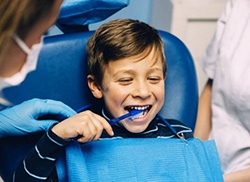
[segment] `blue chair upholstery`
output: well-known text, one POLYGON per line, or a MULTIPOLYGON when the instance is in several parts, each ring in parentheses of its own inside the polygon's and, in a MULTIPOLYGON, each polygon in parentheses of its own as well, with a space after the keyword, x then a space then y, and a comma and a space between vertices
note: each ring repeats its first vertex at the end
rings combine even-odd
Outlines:
MULTIPOLYGON (((37 70, 28 75, 26 80, 20 85, 15 87, 7 88, 2 93, 8 101, 15 105, 32 98, 52 99, 59 100, 67 104, 76 110, 87 104, 91 103, 95 100, 88 88, 86 79, 87 73, 86 54, 85 49, 88 38, 94 33, 92 31, 46 37, 44 47, 41 52, 39 59, 37 70)), ((168 69, 165 87, 165 103, 161 111, 161 115, 165 118, 180 120, 188 126, 194 129, 197 111, 198 101, 198 91, 196 73, 193 60, 186 46, 178 38, 171 34, 163 31, 158 31, 163 39, 168 69)), ((24 158, 40 137, 42 133, 35 134, 19 137, 9 137, 0 140, 0 174, 3 179, 8 179, 20 161, 24 158)))

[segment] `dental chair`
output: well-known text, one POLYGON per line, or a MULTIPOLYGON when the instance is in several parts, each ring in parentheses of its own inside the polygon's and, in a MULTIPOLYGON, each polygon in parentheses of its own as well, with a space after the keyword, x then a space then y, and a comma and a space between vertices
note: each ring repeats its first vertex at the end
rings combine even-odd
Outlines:
MULTIPOLYGON (((52 99, 61 101, 76 110, 95 101, 87 85, 87 68, 85 47, 88 39, 93 33, 91 30, 86 32, 82 32, 45 37, 45 45, 41 52, 36 70, 28 75, 26 79, 21 85, 3 90, 3 95, 13 106, 31 98, 52 99)), ((165 87, 165 103, 160 113, 165 118, 180 120, 192 129, 194 129, 196 118, 198 102, 198 91, 196 73, 194 63, 189 51, 182 41, 170 33, 158 30, 163 40, 168 69, 165 87)), ((5 180, 9 179, 19 162, 24 158, 39 139, 43 133, 35 133, 27 136, 10 137, 4 138, 0 140, 0 175, 5 180)))

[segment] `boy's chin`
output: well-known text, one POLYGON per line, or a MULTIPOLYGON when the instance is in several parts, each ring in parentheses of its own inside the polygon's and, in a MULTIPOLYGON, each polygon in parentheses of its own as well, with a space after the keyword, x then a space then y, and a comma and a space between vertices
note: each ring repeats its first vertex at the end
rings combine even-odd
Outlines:
POLYGON ((126 124, 124 123, 123 125, 126 129, 127 130, 132 133, 140 133, 145 131, 148 126, 148 124, 144 125, 138 125, 126 124))

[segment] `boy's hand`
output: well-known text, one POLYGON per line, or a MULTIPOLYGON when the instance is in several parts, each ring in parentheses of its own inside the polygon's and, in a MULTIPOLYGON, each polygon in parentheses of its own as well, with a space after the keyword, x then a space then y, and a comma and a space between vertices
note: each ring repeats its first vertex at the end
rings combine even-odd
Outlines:
POLYGON ((103 131, 104 128, 110 136, 114 135, 112 128, 108 122, 102 117, 88 110, 82 112, 67 119, 59 123, 52 128, 52 130, 55 134, 64 139, 67 140, 78 137, 77 141, 83 143, 90 141, 99 139, 103 131))

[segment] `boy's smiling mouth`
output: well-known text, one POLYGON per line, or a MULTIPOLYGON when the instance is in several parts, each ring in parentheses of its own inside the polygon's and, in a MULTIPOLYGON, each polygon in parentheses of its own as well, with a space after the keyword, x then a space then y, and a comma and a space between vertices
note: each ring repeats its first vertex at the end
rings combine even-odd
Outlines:
POLYGON ((149 111, 152 107, 152 105, 147 105, 145 106, 126 106, 125 109, 126 110, 130 112, 132 110, 145 110, 140 115, 134 118, 133 119, 133 120, 138 119, 140 119, 144 117, 149 111))

